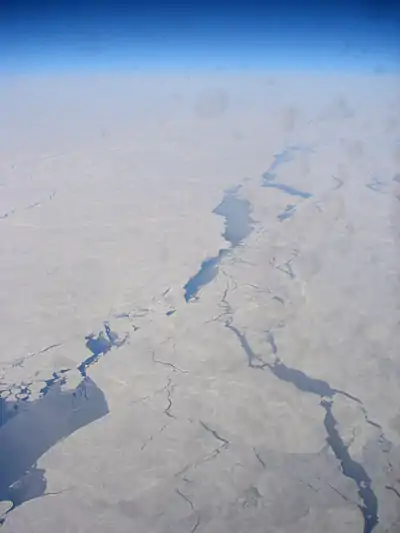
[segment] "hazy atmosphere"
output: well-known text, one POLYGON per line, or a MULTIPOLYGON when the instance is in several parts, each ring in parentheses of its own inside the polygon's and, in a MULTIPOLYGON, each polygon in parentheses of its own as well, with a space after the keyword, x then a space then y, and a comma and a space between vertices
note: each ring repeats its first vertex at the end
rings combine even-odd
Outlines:
POLYGON ((8 3, 4 9, 0 34, 0 533, 132 533, 400 533, 400 16, 388 3, 319 8, 287 4, 261 9, 223 5, 194 8, 152 6, 158 16, 138 7, 120 12, 103 2, 80 9, 73 3, 50 10, 46 4, 8 3))

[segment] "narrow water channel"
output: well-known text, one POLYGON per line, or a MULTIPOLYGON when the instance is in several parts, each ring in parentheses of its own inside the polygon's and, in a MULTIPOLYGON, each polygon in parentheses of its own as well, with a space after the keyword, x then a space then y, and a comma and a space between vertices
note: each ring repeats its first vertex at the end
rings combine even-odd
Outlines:
POLYGON ((221 249, 216 256, 207 258, 202 262, 199 269, 188 281, 183 287, 185 300, 189 302, 197 299, 199 290, 206 285, 213 281, 218 274, 220 264, 222 259, 233 249, 240 245, 247 237, 253 229, 253 221, 251 217, 252 208, 249 201, 238 196, 239 186, 226 190, 223 199, 219 205, 213 211, 214 214, 224 217, 225 221, 225 227, 223 235, 224 239, 230 244, 230 248, 226 249, 221 249))

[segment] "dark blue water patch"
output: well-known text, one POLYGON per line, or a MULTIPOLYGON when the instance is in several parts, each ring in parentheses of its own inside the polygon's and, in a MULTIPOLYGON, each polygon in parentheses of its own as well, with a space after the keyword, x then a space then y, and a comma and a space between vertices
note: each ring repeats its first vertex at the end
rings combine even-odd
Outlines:
POLYGON ((18 385, 14 385, 14 392, 15 398, 19 401, 25 402, 28 401, 32 393, 31 388, 33 382, 25 383, 24 382, 18 385))
POLYGON ((248 200, 237 197, 237 193, 240 187, 234 187, 226 191, 222 201, 213 211, 213 213, 225 217, 225 230, 223 234, 224 239, 230 243, 233 248, 243 242, 252 231, 254 222, 251 217, 252 207, 248 200))
POLYGON ((171 316, 176 313, 176 310, 174 309, 172 310, 170 310, 166 312, 166 316, 171 316))
MULTIPOLYGON (((0 390, 0 429, 7 422, 20 412, 23 404, 31 400, 32 396, 32 392, 31 387, 33 382, 27 383, 23 382, 19 384, 13 384, 0 390), (12 396, 13 400, 6 400, 12 396)), ((39 391, 39 397, 46 395, 56 383, 60 383, 62 385, 66 383, 66 375, 70 370, 68 367, 57 372, 53 372, 52 377, 43 381, 45 385, 39 391)))
POLYGON ((228 250, 220 250, 217 256, 207 259, 203 261, 199 270, 186 284, 183 288, 185 292, 184 296, 187 303, 188 302, 197 299, 198 291, 205 285, 209 283, 217 276, 219 269, 219 264, 221 260, 228 252, 228 250))
POLYGON ((245 334, 240 332, 236 327, 232 325, 231 320, 229 320, 225 323, 225 327, 234 333, 246 355, 248 364, 249 367, 254 368, 262 369, 267 365, 261 359, 253 350, 250 345, 245 334))
MULTIPOLYGON (((278 348, 271 332, 267 330, 267 340, 271 346, 272 352, 275 356, 275 362, 271 364, 263 361, 254 353, 245 336, 229 322, 224 325, 233 332, 237 337, 248 358, 248 366, 260 369, 268 368, 278 379, 292 384, 300 391, 314 394, 321 397, 321 405, 325 410, 324 426, 328 436, 326 440, 336 457, 340 462, 343 474, 357 483, 358 493, 363 504, 359 506, 364 519, 364 526, 363 533, 371 533, 379 521, 378 516, 378 501, 371 485, 371 479, 362 465, 353 460, 336 427, 337 423, 332 412, 332 398, 337 394, 342 394, 361 404, 359 399, 345 392, 331 387, 326 381, 310 377, 301 371, 287 366, 277 357, 278 348), (254 364, 254 360, 257 360, 259 364, 254 364)), ((363 408, 367 422, 381 429, 378 424, 370 422, 363 408)))
MULTIPOLYGON (((252 207, 249 201, 237 196, 241 185, 226 189, 222 202, 213 210, 214 214, 224 217, 225 221, 225 229, 223 235, 224 239, 231 244, 231 250, 241 244, 248 236, 252 232, 254 222, 251 217, 252 207)), ((189 280, 183 288, 186 302, 192 301, 196 299, 200 288, 214 280, 218 273, 219 269, 219 264, 225 255, 230 251, 226 249, 221 249, 217 256, 209 258, 203 261, 198 272, 192 277, 189 280)))
POLYGON ((363 533, 371 533, 379 522, 378 509, 378 500, 372 488, 372 481, 363 466, 352 459, 349 453, 348 448, 344 443, 336 427, 337 422, 332 413, 332 402, 324 400, 320 403, 325 410, 324 425, 328 436, 326 440, 333 452, 335 456, 340 462, 342 471, 345 476, 353 480, 357 484, 359 497, 363 503, 359 507, 363 516, 364 522, 363 533))
POLYGON ((112 349, 112 344, 109 339, 105 337, 104 331, 101 331, 96 337, 93 333, 85 337, 86 341, 86 346, 92 353, 92 355, 85 359, 78 367, 79 371, 84 378, 87 374, 86 369, 93 364, 98 361, 101 356, 106 354, 112 349))
POLYGON ((109 323, 105 321, 104 326, 105 331, 100 331, 96 337, 93 333, 85 337, 86 342, 86 346, 92 353, 92 355, 85 359, 77 368, 83 377, 87 376, 86 369, 98 361, 100 357, 105 355, 114 347, 120 347, 127 341, 127 334, 124 338, 120 339, 117 333, 111 330, 109 323))
POLYGON ((225 323, 225 327, 232 331, 238 339, 242 348, 246 354, 249 366, 263 369, 268 368, 275 377, 282 381, 290 383, 302 392, 306 392, 327 398, 332 398, 337 394, 343 395, 360 404, 362 403, 358 398, 344 391, 333 388, 325 381, 320 379, 311 377, 297 369, 289 367, 282 362, 278 356, 278 347, 272 333, 268 330, 266 339, 276 360, 272 363, 265 362, 253 351, 245 335, 238 330, 230 321, 225 323), (253 361, 257 361, 256 366, 253 361))
POLYGON ((294 204, 288 204, 283 212, 278 215, 277 218, 282 222, 292 217, 296 211, 296 205, 294 204))
MULTIPOLYGON (((336 392, 328 383, 322 380, 309 377, 306 374, 299 370, 288 367, 278 359, 273 364, 267 363, 265 364, 278 379, 293 384, 298 390, 318 395, 324 397, 332 398, 336 392)), ((275 349, 274 353, 276 353, 277 349, 275 344, 275 349)))
POLYGON ((302 191, 294 187, 286 185, 286 184, 275 182, 268 182, 264 181, 262 185, 264 187, 273 188, 278 189, 292 196, 302 197, 300 198, 308 199, 312 197, 312 194, 304 191, 302 191))
POLYGON ((294 157, 296 149, 295 147, 288 147, 288 148, 284 150, 281 152, 279 152, 274 155, 274 159, 267 172, 271 174, 275 171, 278 166, 291 161, 295 158, 294 157))
POLYGON ((274 159, 267 171, 262 174, 262 187, 274 188, 282 191, 290 195, 308 199, 312 197, 312 193, 305 192, 293 187, 276 181, 276 175, 275 170, 282 164, 293 160, 296 152, 304 150, 304 149, 298 146, 291 146, 283 151, 274 155, 274 159))
POLYGON ((62 369, 58 372, 53 372, 52 377, 52 378, 45 380, 44 379, 45 386, 40 389, 40 394, 44 396, 48 393, 55 384, 59 382, 62 385, 66 383, 66 378, 65 374, 71 369, 62 369))
POLYGON ((0 501, 12 501, 12 507, 10 512, 20 505, 32 499, 40 497, 45 494, 47 484, 44 470, 37 468, 37 462, 40 457, 60 441, 64 439, 79 429, 105 416, 109 411, 106 399, 102 391, 89 377, 85 377, 76 389, 72 391, 63 391, 60 382, 55 383, 49 393, 32 402, 24 403, 24 410, 10 420, 0 428, 0 501))
POLYGON ((275 175, 274 171, 281 165, 288 162, 292 161, 294 159, 296 152, 304 150, 304 148, 295 145, 291 145, 281 152, 274 154, 274 158, 272 163, 265 173, 263 174, 263 178, 268 180, 275 179, 275 175))
POLYGON ((105 321, 104 326, 104 327, 108 340, 111 344, 111 346, 120 346, 124 343, 126 339, 120 339, 117 333, 112 330, 109 323, 105 321))
POLYGON ((4 398, 0 397, 0 428, 8 422, 15 416, 19 413, 19 407, 18 402, 14 401, 6 401, 4 398))
POLYGON ((100 331, 97 337, 93 334, 89 334, 86 338, 86 347, 91 351, 94 356, 105 355, 112 347, 112 341, 107 337, 105 335, 103 331, 100 331))
MULTIPOLYGON (((299 370, 287 366, 277 357, 274 363, 264 363, 276 377, 281 380, 292 384, 300 391, 317 395, 321 397, 333 398, 334 395, 339 394, 344 396, 360 404, 362 403, 358 398, 344 391, 333 388, 325 381, 320 379, 311 377, 299 370)), ((277 352, 277 347, 274 341, 273 352, 275 356, 277 352)), ((268 341, 271 345, 271 340, 268 341)))
POLYGON ((33 383, 23 382, 19 384, 13 384, 9 386, 2 384, 2 388, 0 390, 0 428, 20 412, 21 406, 31 398, 32 392, 31 387, 33 383), (11 400, 8 398, 14 398, 11 400))

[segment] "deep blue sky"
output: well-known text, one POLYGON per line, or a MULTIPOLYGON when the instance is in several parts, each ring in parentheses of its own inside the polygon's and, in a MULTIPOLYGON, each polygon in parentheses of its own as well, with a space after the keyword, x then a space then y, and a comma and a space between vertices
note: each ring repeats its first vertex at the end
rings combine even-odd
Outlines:
POLYGON ((65 70, 90 70, 118 68, 127 69, 206 69, 210 68, 291 69, 315 68, 364 69, 370 70, 379 67, 400 70, 400 3, 379 0, 300 2, 281 0, 277 2, 192 2, 184 3, 150 2, 146 3, 130 2, 128 8, 119 3, 101 0, 81 2, 76 1, 52 2, 0 0, 0 71, 43 72, 65 70))

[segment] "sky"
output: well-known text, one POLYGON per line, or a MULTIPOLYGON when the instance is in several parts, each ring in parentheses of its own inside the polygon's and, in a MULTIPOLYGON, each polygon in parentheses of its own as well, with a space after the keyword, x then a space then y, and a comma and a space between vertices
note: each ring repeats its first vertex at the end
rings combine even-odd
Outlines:
POLYGON ((275 2, 198 1, 186 2, 127 2, 123 4, 116 1, 76 1, 2 0, 0 4, 0 72, 43 73, 63 71, 120 70, 262 69, 319 70, 326 69, 400 71, 400 2, 386 0, 312 1, 279 0, 275 2))

